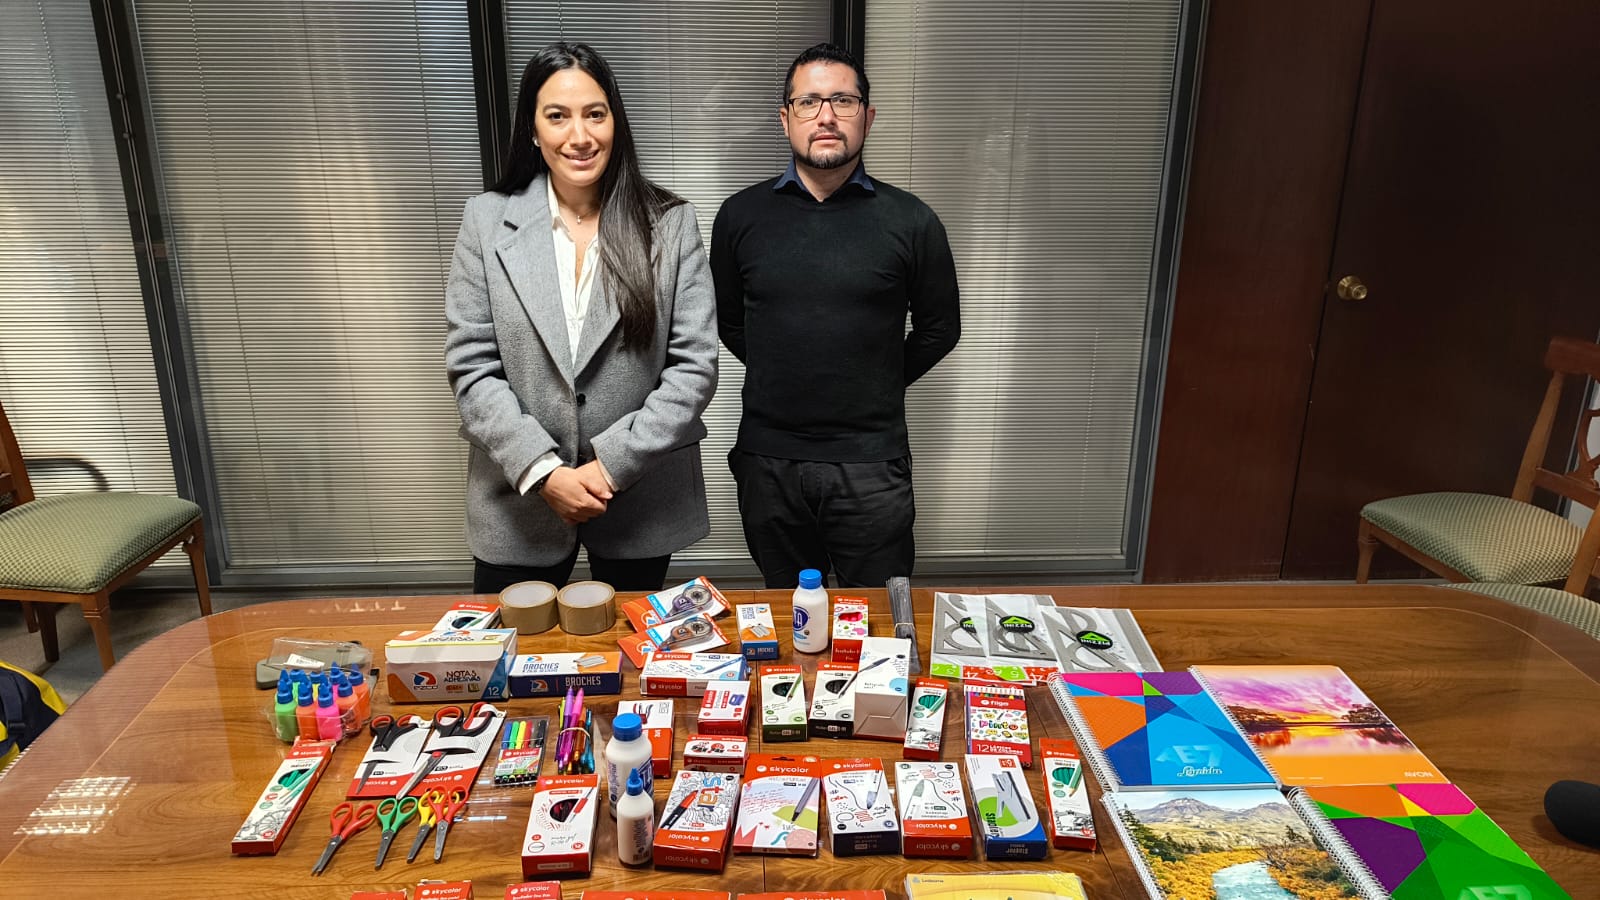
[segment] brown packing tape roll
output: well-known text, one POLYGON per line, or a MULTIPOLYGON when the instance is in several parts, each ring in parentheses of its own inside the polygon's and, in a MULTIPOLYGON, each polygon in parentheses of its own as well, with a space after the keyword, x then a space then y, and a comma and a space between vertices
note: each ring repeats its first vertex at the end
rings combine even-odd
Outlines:
POLYGON ((500 593, 501 621, 504 626, 516 628, 519 634, 538 634, 549 630, 557 624, 558 618, 556 601, 558 589, 551 583, 539 581, 513 583, 500 593))
POLYGON ((561 589, 557 599, 561 629, 569 634, 586 635, 607 631, 614 625, 616 617, 615 592, 611 586, 599 581, 583 581, 570 584, 561 589))

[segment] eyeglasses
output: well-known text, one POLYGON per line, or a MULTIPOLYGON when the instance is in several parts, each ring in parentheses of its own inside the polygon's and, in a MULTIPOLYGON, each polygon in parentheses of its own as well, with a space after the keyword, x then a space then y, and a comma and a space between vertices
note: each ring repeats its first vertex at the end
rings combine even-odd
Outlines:
POLYGON ((835 115, 842 118, 856 117, 862 106, 862 96, 840 93, 826 98, 813 95, 805 95, 789 99, 785 101, 797 118, 804 120, 815 119, 819 114, 824 102, 830 105, 835 115))

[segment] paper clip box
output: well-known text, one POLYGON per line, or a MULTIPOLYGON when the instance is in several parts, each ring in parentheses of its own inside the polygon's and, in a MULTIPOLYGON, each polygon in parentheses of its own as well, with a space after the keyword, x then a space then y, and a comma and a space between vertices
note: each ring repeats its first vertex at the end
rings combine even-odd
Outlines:
POLYGON ((1075 742, 1069 739, 1044 738, 1040 740, 1042 774, 1052 821, 1052 843, 1056 848, 1090 850, 1096 849, 1097 837, 1088 792, 1083 782, 1083 763, 1075 742))
POLYGON ((856 668, 854 663, 820 662, 817 667, 808 724, 811 736, 841 739, 850 738, 853 732, 853 706, 849 691, 856 668))
POLYGON ((510 696, 514 698, 556 696, 563 696, 570 690, 582 689, 589 695, 621 694, 621 654, 617 652, 592 651, 581 653, 524 654, 515 656, 509 675, 510 696))
POLYGON ((903 854, 908 857, 925 857, 967 859, 971 854, 975 843, 959 765, 952 762, 895 762, 896 785, 903 833, 903 854))
POLYGON ((674 746, 674 701, 670 699, 652 699, 648 700, 623 700, 618 702, 617 713, 633 713, 640 716, 652 749, 652 767, 654 777, 664 779, 671 775, 674 746))
POLYGON ((984 684, 966 684, 965 689, 967 748, 968 754, 1011 754, 1017 756, 1023 767, 1031 767, 1032 753, 1025 698, 1022 688, 984 684))
POLYGON ((766 604, 738 604, 736 608, 736 618, 742 653, 746 659, 754 661, 779 659, 779 645, 770 605, 766 604))
POLYGON ((985 858, 992 860, 1005 859, 1041 860, 1047 857, 1049 844, 1029 787, 1024 769, 1015 755, 967 754, 965 762, 978 831, 982 837, 985 858))
POLYGON ((750 683, 745 681, 719 683, 709 686, 704 693, 697 719, 699 733, 703 735, 734 736, 746 736, 750 709, 750 683))
POLYGON ((809 755, 754 754, 746 764, 738 809, 737 827, 733 839, 733 852, 798 856, 817 856, 819 851, 820 793, 821 758, 809 755))
POLYGON ((863 640, 869 634, 869 602, 863 598, 840 596, 835 599, 832 611, 831 634, 831 662, 853 663, 859 660, 863 640))
POLYGON ((652 859, 655 866, 721 871, 726 862, 741 778, 737 774, 685 770, 678 771, 671 788, 653 842, 652 859))
POLYGON ((494 701, 506 699, 508 695, 508 673, 515 655, 517 629, 419 631, 403 632, 385 645, 389 701, 397 703, 454 703, 477 700, 494 701))
POLYGON ((748 741, 745 737, 696 735, 690 737, 685 743, 683 769, 738 774, 743 772, 748 752, 748 741))
POLYGON ((762 740, 768 742, 783 742, 802 741, 807 738, 807 709, 803 667, 796 665, 763 665, 760 671, 760 681, 762 701, 761 720, 762 740))
POLYGON ((933 678, 916 678, 913 687, 906 733, 903 743, 903 758, 911 760, 935 760, 940 759, 945 715, 948 705, 949 685, 942 680, 933 678))
POLYGON ((585 873, 590 871, 597 810, 605 805, 598 797, 598 775, 543 776, 537 783, 522 844, 522 870, 524 878, 553 873, 585 873))
POLYGON ((562 900, 562 890, 560 882, 550 881, 540 881, 538 882, 526 882, 507 886, 504 895, 504 900, 562 900))
POLYGON ((704 613, 714 618, 729 610, 729 604, 720 592, 709 580, 702 576, 642 598, 623 603, 621 608, 635 631, 643 631, 650 627, 690 616, 697 613, 704 613))
POLYGON ((276 853, 304 807, 307 798, 318 782, 336 745, 335 741, 312 741, 296 740, 233 838, 231 845, 232 853, 238 855, 267 855, 276 853))
POLYGON ((462 630, 479 630, 498 627, 500 620, 500 606, 495 602, 469 600, 455 602, 435 624, 432 630, 437 631, 462 630))
POLYGON ((852 709, 853 737, 903 742, 907 729, 910 640, 890 637, 867 637, 862 639, 857 674, 850 687, 850 700, 852 709))
POLYGON ((702 696, 710 683, 747 680, 747 660, 740 654, 698 653, 659 651, 650 655, 641 669, 639 680, 640 692, 648 696, 702 696))
POLYGON ((823 789, 826 799, 832 854, 837 857, 899 853, 901 845, 901 830, 892 795, 881 760, 874 758, 823 760, 823 789))

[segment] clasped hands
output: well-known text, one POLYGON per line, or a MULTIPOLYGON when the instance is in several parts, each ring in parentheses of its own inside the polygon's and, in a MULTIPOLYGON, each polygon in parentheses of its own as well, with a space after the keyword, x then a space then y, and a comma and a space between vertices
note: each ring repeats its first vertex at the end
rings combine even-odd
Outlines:
POLYGON ((597 458, 576 468, 564 466, 551 471, 539 494, 555 512, 569 525, 576 526, 605 513, 613 493, 597 458))

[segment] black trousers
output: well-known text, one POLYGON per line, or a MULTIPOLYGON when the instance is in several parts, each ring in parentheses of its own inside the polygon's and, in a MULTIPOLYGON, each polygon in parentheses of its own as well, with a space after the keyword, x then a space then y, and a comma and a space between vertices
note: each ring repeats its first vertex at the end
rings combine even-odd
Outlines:
POLYGON ((794 588, 801 569, 814 568, 833 573, 840 587, 882 587, 890 576, 911 576, 915 557, 913 530, 915 509, 910 456, 879 462, 837 463, 773 458, 733 449, 728 461, 738 487, 738 503, 747 545, 769 588, 794 588))
MULTIPOLYGON (((655 592, 663 589, 671 555, 651 558, 621 560, 599 557, 591 553, 589 557, 592 579, 606 583, 619 591, 642 591, 655 592)), ((546 581, 560 588, 568 583, 578 555, 576 544, 571 555, 561 562, 549 567, 511 566, 488 563, 475 558, 473 592, 481 594, 497 594, 509 585, 524 581, 546 581)))

